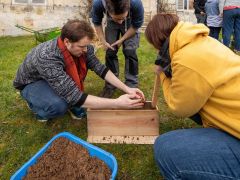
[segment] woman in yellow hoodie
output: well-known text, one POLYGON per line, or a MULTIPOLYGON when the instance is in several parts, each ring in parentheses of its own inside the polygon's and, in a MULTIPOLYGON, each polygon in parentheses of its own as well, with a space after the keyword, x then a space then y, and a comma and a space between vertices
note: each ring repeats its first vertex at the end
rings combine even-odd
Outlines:
POLYGON ((216 40, 208 36, 209 30, 205 25, 201 24, 194 25, 186 22, 179 22, 177 15, 165 14, 157 14, 150 22, 145 32, 146 38, 155 48, 159 50, 159 56, 155 63, 157 71, 160 77, 166 103, 172 112, 181 117, 190 117, 202 124, 204 128, 199 128, 176 130, 162 135, 157 138, 154 147, 155 158, 162 174, 167 179, 240 179, 240 75, 240 56, 236 55, 228 48, 216 40))

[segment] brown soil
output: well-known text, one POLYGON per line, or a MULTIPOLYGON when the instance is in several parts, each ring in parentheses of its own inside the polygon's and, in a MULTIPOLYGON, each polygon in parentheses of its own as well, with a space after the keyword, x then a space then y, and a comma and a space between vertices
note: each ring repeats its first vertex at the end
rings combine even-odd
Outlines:
POLYGON ((156 109, 156 106, 154 109, 152 106, 151 101, 148 101, 147 103, 146 101, 142 109, 147 110, 156 109))
POLYGON ((95 157, 90 157, 88 150, 84 148, 84 147, 69 140, 61 137, 55 140, 45 153, 37 160, 37 163, 30 167, 29 167, 27 175, 23 178, 24 180, 37 179, 42 179, 40 180, 48 179, 55 180, 64 179, 71 180, 75 179, 94 180, 110 180, 111 171, 103 161, 95 157))

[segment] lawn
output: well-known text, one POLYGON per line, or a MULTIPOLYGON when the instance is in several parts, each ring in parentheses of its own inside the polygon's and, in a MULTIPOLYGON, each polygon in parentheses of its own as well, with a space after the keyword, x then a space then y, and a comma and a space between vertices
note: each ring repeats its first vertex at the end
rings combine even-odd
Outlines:
MULTIPOLYGON (((30 49, 36 46, 34 37, 30 36, 23 36, 21 37, 4 37, 0 38, 0 138, 0 179, 9 179, 14 172, 18 169, 46 143, 55 135, 63 131, 67 131, 85 140, 87 137, 87 126, 86 119, 80 121, 72 120, 68 114, 62 117, 58 118, 46 123, 40 123, 36 121, 33 113, 29 110, 19 94, 11 85, 18 67, 30 49)), ((153 155, 153 149, 152 145, 100 144, 96 145, 112 153, 116 158, 118 162, 118 179, 154 180, 158 179, 162 179, 154 160, 153 155)), ((156 56, 156 52, 146 41, 142 35, 140 46, 138 50, 139 62, 139 70, 140 88, 144 92, 147 99, 150 100, 153 88, 154 78, 154 61, 156 56)), ((177 118, 169 112, 163 99, 162 92, 160 92, 158 106, 159 106, 160 126, 160 134, 176 129, 183 128, 189 128, 197 125, 188 119, 183 119, 177 118)), ((90 94, 97 95, 102 89, 105 82, 89 70, 86 82, 86 92, 90 94)), ((124 62, 122 52, 120 52, 121 75, 120 77, 123 81, 123 68, 124 62)), ((100 49, 96 54, 103 63, 104 51, 100 49)), ((117 97, 122 94, 119 90, 114 96, 117 97)))

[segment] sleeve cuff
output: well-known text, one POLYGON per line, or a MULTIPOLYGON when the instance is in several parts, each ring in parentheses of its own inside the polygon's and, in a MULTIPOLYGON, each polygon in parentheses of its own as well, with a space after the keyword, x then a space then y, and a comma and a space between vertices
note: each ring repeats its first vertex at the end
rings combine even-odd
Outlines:
POLYGON ((143 23, 139 24, 132 24, 132 27, 135 29, 139 29, 142 25, 143 23))
POLYGON ((105 79, 105 77, 107 73, 109 70, 109 69, 110 68, 106 67, 101 75, 101 78, 104 79, 105 79))
POLYGON ((88 95, 89 94, 83 93, 80 99, 76 104, 78 106, 82 106, 85 102, 88 95))
POLYGON ((102 22, 99 22, 93 21, 91 22, 95 25, 93 26, 101 26, 102 24, 102 22))

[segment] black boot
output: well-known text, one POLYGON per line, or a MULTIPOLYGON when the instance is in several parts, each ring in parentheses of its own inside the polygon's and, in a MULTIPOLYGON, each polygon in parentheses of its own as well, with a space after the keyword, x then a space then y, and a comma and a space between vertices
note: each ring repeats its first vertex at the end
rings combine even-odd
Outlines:
POLYGON ((111 98, 113 95, 115 91, 115 90, 110 88, 104 87, 102 91, 99 95, 101 97, 107 98, 111 98))

